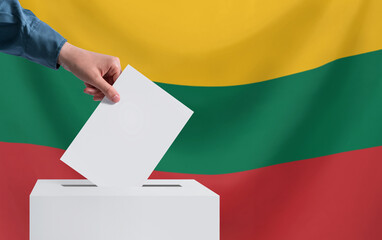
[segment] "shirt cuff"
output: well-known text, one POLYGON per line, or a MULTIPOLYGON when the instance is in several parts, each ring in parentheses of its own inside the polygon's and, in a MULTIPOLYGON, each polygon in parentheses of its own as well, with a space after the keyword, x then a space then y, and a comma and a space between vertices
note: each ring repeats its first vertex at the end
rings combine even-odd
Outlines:
POLYGON ((67 40, 63 37, 57 32, 48 25, 40 20, 36 20, 35 24, 32 27, 26 40, 25 51, 25 57, 32 61, 48 67, 54 69, 58 69, 60 65, 58 64, 57 60, 62 47, 67 40))

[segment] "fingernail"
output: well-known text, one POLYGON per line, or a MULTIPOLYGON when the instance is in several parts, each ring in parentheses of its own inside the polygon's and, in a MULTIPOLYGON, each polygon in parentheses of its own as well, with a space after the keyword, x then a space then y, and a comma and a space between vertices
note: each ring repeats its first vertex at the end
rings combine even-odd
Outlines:
POLYGON ((120 98, 120 96, 118 95, 116 95, 112 97, 112 101, 116 103, 119 102, 120 98))

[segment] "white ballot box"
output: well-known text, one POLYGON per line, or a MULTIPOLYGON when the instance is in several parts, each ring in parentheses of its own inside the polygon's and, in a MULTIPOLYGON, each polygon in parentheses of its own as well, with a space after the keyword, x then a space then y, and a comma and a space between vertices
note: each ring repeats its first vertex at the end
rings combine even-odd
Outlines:
POLYGON ((96 186, 87 180, 38 180, 30 196, 30 240, 219 240, 219 196, 195 180, 148 180, 142 187, 113 188, 96 186))

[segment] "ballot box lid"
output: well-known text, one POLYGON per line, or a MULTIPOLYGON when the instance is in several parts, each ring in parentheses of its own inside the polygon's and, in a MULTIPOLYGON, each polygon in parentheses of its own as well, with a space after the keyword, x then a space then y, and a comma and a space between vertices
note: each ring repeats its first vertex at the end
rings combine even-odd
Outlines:
POLYGON ((190 196, 203 196, 218 197, 218 195, 200 183, 195 180, 189 179, 168 179, 148 180, 140 187, 100 187, 87 180, 71 180, 65 179, 61 180, 41 179, 36 182, 30 197, 39 196, 116 196, 190 196))

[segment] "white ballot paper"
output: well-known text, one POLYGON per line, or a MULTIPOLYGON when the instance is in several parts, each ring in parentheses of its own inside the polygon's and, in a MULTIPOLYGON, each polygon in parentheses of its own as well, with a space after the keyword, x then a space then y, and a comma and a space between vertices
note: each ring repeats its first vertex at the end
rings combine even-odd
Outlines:
POLYGON ((192 111, 132 67, 127 66, 114 85, 121 97, 119 102, 114 104, 105 97, 88 120, 61 158, 61 160, 95 184, 99 186, 126 187, 137 187, 142 185, 152 172, 182 129, 193 113, 192 111))

